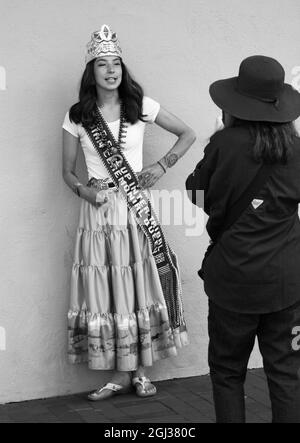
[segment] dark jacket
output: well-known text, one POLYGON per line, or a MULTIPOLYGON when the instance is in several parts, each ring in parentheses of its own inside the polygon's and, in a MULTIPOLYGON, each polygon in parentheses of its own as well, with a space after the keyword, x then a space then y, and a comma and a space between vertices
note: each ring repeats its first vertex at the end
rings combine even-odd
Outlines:
MULTIPOLYGON (((253 313, 267 313, 282 310, 300 301, 300 223, 298 213, 298 204, 300 200, 300 139, 296 137, 292 150, 292 156, 287 165, 279 165, 258 194, 252 197, 265 201, 256 210, 251 203, 229 230, 225 232, 206 261, 204 288, 209 298, 222 307, 236 312, 253 313)), ((191 190, 204 190, 204 210, 210 216, 206 227, 208 233, 213 240, 222 225, 226 211, 239 197, 253 179, 261 165, 254 161, 252 154, 253 142, 248 129, 244 127, 226 128, 226 129, 215 134, 205 149, 203 159, 198 163, 194 172, 186 179, 186 189, 191 190)))

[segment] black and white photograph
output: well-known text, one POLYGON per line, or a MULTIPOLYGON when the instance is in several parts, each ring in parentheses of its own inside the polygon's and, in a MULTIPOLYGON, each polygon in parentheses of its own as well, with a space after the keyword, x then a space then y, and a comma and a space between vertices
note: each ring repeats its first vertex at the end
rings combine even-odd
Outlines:
POLYGON ((300 423, 300 30, 300 0, 61 0, 0 0, 0 147, 1 151, 0 196, 1 273, 0 286, 0 423, 95 423, 101 438, 129 440, 195 440, 201 437, 201 424, 300 423))

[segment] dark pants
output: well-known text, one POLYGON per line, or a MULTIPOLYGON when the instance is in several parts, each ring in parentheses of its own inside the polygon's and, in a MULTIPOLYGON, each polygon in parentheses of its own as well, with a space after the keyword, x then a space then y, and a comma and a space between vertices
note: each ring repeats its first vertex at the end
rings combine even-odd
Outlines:
POLYGON ((261 353, 263 357, 264 369, 268 380, 273 416, 273 423, 300 423, 300 353, 292 344, 294 338, 293 329, 300 326, 300 303, 282 311, 268 314, 245 314, 228 311, 209 301, 209 316, 208 320, 210 341, 209 348, 209 363, 214 396, 217 423, 245 423, 244 384, 246 377, 248 362, 257 336, 261 353))

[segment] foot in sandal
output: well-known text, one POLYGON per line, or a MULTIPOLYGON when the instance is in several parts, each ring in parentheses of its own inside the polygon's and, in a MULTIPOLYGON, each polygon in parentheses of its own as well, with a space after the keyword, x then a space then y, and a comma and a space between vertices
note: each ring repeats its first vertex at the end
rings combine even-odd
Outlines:
POLYGON ((132 383, 136 390, 136 395, 140 397, 148 397, 156 395, 157 391, 156 387, 151 383, 150 379, 144 376, 138 376, 140 377, 135 377, 132 379, 132 383))
POLYGON ((98 389, 90 393, 87 398, 91 401, 96 401, 105 400, 112 397, 112 396, 124 394, 128 393, 132 390, 130 373, 126 375, 122 374, 123 375, 117 374, 113 377, 112 381, 104 385, 98 389))

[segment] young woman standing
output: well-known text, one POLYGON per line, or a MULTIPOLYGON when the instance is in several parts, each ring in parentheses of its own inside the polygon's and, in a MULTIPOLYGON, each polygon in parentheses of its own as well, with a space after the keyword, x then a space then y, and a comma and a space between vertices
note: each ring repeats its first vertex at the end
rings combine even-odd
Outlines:
POLYGON ((133 80, 124 63, 118 37, 104 24, 100 31, 94 32, 87 47, 86 66, 81 83, 79 100, 66 115, 63 126, 63 177, 67 185, 82 199, 71 280, 71 301, 69 315, 69 356, 72 363, 88 362, 90 370, 115 370, 109 383, 89 394, 89 400, 101 400, 117 393, 127 392, 133 383, 138 396, 150 396, 156 394, 156 388, 145 375, 145 367, 152 366, 156 360, 177 355, 177 349, 188 343, 182 305, 180 278, 176 255, 168 245, 153 209, 150 189, 182 156, 195 140, 194 132, 179 119, 164 109, 155 101, 145 96, 139 84, 133 80), (157 162, 143 169, 142 154, 145 125, 153 122, 177 136, 178 140, 169 152, 157 162), (89 180, 86 186, 78 181, 75 171, 79 143, 84 151, 89 180))

